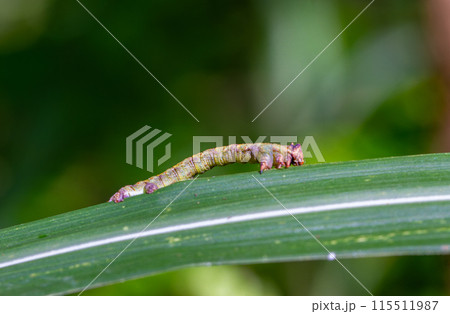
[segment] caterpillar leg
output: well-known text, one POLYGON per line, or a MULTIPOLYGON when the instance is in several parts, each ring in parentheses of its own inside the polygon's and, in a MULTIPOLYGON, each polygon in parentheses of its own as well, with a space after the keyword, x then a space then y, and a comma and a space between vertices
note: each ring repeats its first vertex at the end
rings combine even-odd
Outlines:
POLYGON ((275 164, 276 168, 279 169, 283 167, 284 167, 288 168, 290 165, 290 161, 287 155, 285 159, 285 155, 284 157, 282 153, 276 153, 274 154, 275 164))
POLYGON ((291 164, 295 166, 300 166, 304 164, 304 158, 300 143, 298 144, 290 143, 292 144, 288 146, 289 158, 289 164, 291 164))
POLYGON ((278 169, 284 167, 288 168, 292 165, 296 166, 303 165, 304 161, 303 159, 303 155, 300 144, 295 144, 293 143, 287 147, 283 147, 275 146, 264 144, 260 146, 260 151, 254 153, 256 159, 260 164, 260 173, 275 166, 278 169))
POLYGON ((273 165, 273 151, 271 146, 270 145, 266 145, 266 147, 261 147, 260 151, 256 154, 256 159, 260 164, 260 173, 262 174, 264 170, 271 169, 273 165))
POLYGON ((272 161, 261 161, 260 164, 260 174, 264 173, 262 172, 264 171, 272 168, 272 161))

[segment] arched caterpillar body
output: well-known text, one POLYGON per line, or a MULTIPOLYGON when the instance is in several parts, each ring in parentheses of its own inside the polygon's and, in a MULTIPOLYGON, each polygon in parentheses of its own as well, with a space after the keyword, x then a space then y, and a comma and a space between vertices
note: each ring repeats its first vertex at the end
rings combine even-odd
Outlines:
POLYGON ((187 158, 173 167, 158 175, 132 185, 128 185, 122 188, 110 198, 110 202, 121 202, 126 198, 146 193, 151 193, 159 189, 175 183, 193 178, 195 175, 200 174, 216 166, 220 166, 232 163, 260 163, 260 173, 275 166, 277 168, 302 165, 304 163, 302 150, 300 144, 285 145, 266 143, 255 143, 253 144, 236 144, 220 147, 210 149, 187 158))

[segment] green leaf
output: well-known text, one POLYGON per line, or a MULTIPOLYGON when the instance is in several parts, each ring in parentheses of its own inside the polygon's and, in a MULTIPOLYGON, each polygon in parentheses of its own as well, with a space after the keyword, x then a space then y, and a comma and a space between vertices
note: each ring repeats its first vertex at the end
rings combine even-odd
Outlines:
POLYGON ((29 223, 0 230, 0 294, 62 294, 81 291, 89 284, 89 288, 195 265, 242 264, 298 260, 327 259, 331 251, 339 258, 426 254, 448 254, 450 249, 450 154, 427 155, 313 165, 268 171, 261 175, 253 172, 181 182, 148 195, 136 196, 118 204, 106 203, 29 223))

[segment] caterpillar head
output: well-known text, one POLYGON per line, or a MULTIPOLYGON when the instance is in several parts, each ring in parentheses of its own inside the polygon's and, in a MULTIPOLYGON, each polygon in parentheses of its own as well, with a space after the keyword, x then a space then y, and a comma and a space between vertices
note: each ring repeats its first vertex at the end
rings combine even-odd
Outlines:
POLYGON ((291 158, 290 163, 292 165, 296 166, 303 165, 304 163, 303 153, 300 144, 298 144, 290 143, 292 144, 288 146, 288 152, 291 158))

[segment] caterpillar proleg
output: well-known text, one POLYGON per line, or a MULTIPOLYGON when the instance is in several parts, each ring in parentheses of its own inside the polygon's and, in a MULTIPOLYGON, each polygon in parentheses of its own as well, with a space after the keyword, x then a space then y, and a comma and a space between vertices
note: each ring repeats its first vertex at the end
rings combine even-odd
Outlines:
POLYGON ((212 148, 187 158, 159 175, 151 177, 146 180, 140 181, 133 185, 128 185, 122 188, 110 198, 110 202, 120 203, 126 198, 146 193, 150 193, 174 183, 191 179, 196 175, 203 173, 216 166, 221 166, 232 163, 260 163, 260 173, 273 167, 277 168, 303 165, 304 161, 301 146, 300 144, 283 145, 268 143, 254 143, 252 144, 236 144, 220 147, 212 148))

